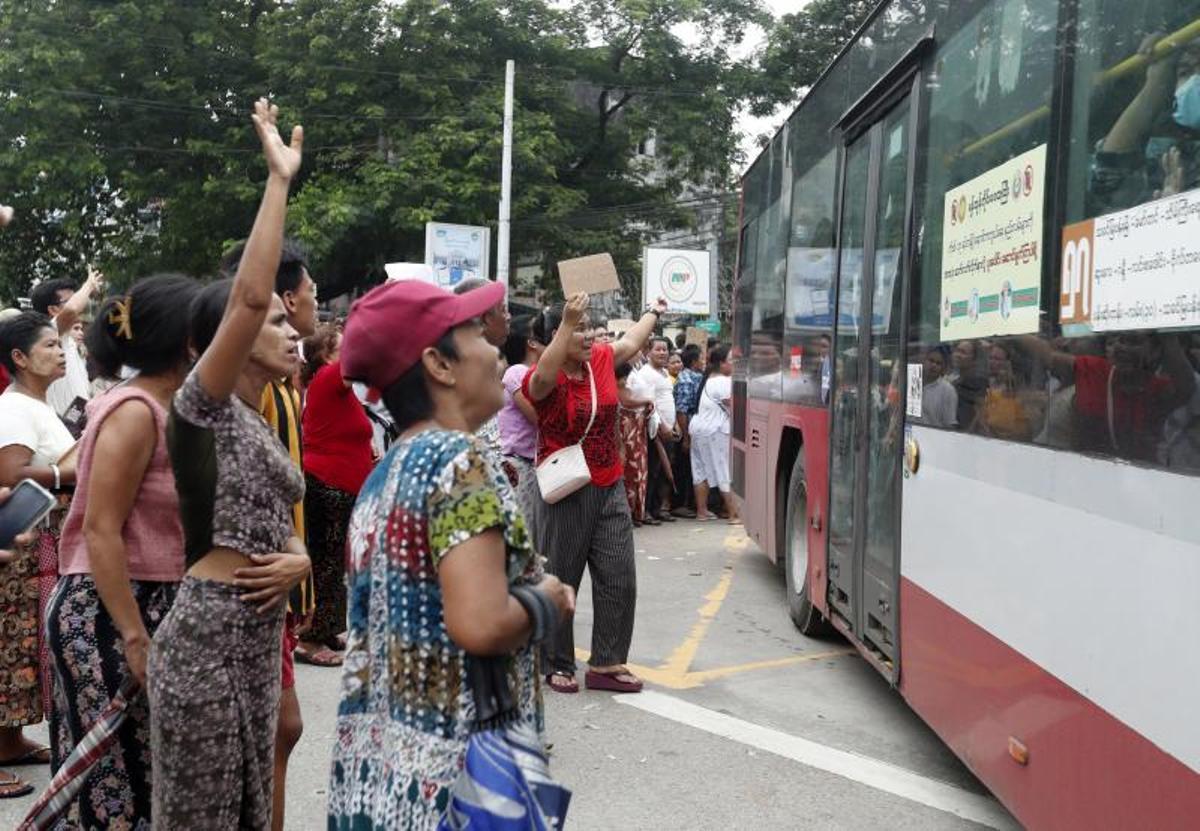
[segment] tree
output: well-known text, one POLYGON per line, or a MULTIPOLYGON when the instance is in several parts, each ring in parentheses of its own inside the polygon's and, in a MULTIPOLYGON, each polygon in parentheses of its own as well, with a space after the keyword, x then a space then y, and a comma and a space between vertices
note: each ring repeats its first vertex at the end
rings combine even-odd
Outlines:
POLYGON ((767 42, 759 57, 756 72, 757 83, 751 97, 751 113, 760 116, 768 115, 779 105, 797 103, 850 40, 878 4, 880 0, 812 0, 797 12, 783 15, 768 32, 767 42))
POLYGON ((14 0, 0 10, 0 147, 0 194, 17 209, 17 220, 0 235, 0 297, 23 295, 34 279, 81 272, 84 260, 97 259, 118 283, 159 269, 209 275, 223 248, 247 233, 264 175, 248 119, 251 101, 266 91, 279 103, 284 120, 306 125, 305 167, 294 187, 290 230, 311 248, 313 270, 326 297, 379 281, 384 261, 422 258, 425 221, 493 224, 498 200, 504 60, 517 61, 513 259, 542 261, 551 288, 553 261, 577 254, 611 250, 633 290, 643 243, 654 232, 696 224, 696 186, 719 193, 729 189, 737 153, 734 112, 748 93, 749 69, 729 56, 750 21, 765 21, 757 0, 588 0, 566 7, 543 0, 202 0, 185 4, 148 0, 85 4, 14 0), (637 154, 638 144, 653 135, 661 151, 653 161, 637 154), (678 35, 689 28, 700 34, 693 44, 678 35))

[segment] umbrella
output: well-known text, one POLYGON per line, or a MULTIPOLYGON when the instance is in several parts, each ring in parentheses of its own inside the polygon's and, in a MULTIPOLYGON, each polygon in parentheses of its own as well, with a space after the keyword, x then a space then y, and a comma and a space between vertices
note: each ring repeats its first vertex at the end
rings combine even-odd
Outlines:
POLYGON ((116 741, 120 729, 127 717, 129 705, 140 692, 136 681, 131 678, 125 681, 108 706, 74 749, 65 759, 44 793, 39 798, 18 827, 17 831, 46 831, 52 828, 81 790, 90 771, 116 741))

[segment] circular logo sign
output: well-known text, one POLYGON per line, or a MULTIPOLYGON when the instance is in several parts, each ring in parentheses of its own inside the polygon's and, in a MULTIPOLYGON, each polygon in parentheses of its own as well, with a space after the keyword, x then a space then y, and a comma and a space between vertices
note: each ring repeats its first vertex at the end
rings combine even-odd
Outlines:
POLYGON ((695 268, 685 257, 673 256, 666 261, 661 268, 659 280, 663 295, 669 302, 678 304, 690 301, 697 290, 699 281, 695 268))

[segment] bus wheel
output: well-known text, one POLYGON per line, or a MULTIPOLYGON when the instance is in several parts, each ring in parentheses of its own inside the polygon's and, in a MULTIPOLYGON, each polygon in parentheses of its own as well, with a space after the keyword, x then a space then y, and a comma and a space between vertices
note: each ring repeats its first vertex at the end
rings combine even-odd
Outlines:
POLYGON ((816 636, 829 633, 831 628, 820 612, 810 601, 808 587, 808 555, 807 534, 808 526, 806 477, 801 454, 796 460, 789 483, 786 513, 786 554, 784 568, 789 615, 799 630, 806 636, 816 636))

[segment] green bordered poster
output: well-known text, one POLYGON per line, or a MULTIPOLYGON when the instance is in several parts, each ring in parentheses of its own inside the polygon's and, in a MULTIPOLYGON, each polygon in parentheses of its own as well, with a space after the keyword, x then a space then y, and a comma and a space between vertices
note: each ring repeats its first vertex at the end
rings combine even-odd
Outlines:
POLYGON ((1047 146, 1043 144, 947 192, 944 202, 940 321, 940 333, 942 341, 1010 334, 1038 332, 1043 244, 1044 183, 1047 146))

